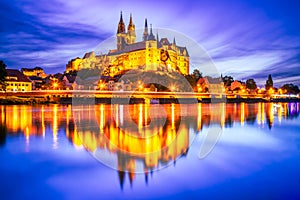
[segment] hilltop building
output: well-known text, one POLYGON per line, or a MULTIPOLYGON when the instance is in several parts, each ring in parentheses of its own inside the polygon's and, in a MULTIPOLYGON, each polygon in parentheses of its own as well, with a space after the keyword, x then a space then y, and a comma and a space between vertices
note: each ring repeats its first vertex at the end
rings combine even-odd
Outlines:
POLYGON ((74 70, 87 69, 100 69, 105 76, 115 76, 127 70, 137 69, 148 70, 175 70, 185 74, 189 74, 189 55, 186 47, 181 47, 176 44, 175 37, 172 43, 166 38, 159 39, 158 33, 155 38, 151 24, 149 30, 147 19, 145 19, 144 32, 143 31, 142 41, 138 42, 136 40, 136 33, 135 26, 133 23, 133 19, 131 14, 127 30, 123 18, 121 11, 120 19, 117 30, 116 39, 116 49, 111 50, 106 54, 97 55, 93 52, 86 53, 83 58, 77 58, 73 59, 67 64, 66 69, 67 72, 74 70))
POLYGON ((44 71, 41 67, 37 67, 33 68, 22 68, 21 71, 25 76, 30 77, 38 77, 45 78, 47 76, 44 71))

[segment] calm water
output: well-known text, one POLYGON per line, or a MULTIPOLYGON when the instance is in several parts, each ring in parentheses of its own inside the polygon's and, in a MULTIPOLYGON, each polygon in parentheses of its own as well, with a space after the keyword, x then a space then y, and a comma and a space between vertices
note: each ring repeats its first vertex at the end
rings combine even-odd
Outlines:
POLYGON ((16 106, 0 106, 0 178, 0 199, 95 199, 170 198, 174 199, 191 198, 207 198, 280 199, 295 199, 300 197, 300 121, 299 117, 300 105, 296 103, 288 103, 274 104, 270 103, 247 104, 154 105, 126 105, 68 106, 64 105, 16 106), (209 154, 203 159, 199 159, 199 153, 212 129, 221 131, 217 143, 209 154))

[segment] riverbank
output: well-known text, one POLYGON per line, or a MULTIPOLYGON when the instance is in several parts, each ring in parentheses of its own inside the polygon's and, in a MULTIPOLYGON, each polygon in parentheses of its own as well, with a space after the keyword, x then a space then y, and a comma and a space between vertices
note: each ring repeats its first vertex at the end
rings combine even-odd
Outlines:
POLYGON ((0 98, 0 105, 23 105, 46 104, 74 104, 72 103, 81 104, 129 104, 153 103, 158 104, 168 104, 172 103, 179 104, 189 104, 197 102, 202 103, 248 103, 271 102, 300 102, 300 98, 276 98, 272 99, 256 98, 213 98, 214 99, 208 98, 197 99, 187 98, 159 98, 154 101, 142 98, 113 98, 113 100, 110 98, 90 98, 86 97, 78 98, 79 97, 73 98, 69 97, 45 98, 30 98, 12 97, 7 98, 0 98))

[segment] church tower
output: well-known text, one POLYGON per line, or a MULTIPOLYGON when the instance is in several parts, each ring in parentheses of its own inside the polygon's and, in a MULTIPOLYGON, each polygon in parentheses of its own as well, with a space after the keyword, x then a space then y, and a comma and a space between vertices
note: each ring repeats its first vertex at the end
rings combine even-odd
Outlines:
POLYGON ((147 18, 145 20, 145 24, 143 36, 143 41, 147 41, 148 39, 148 31, 147 18))
POLYGON ((127 42, 128 44, 132 44, 136 42, 136 39, 135 26, 133 23, 132 18, 132 14, 130 14, 130 21, 128 27, 128 33, 127 42))
POLYGON ((122 12, 121 12, 120 16, 120 20, 118 25, 117 36, 117 48, 119 51, 123 50, 123 48, 126 43, 126 37, 127 33, 126 35, 125 25, 123 21, 122 12))

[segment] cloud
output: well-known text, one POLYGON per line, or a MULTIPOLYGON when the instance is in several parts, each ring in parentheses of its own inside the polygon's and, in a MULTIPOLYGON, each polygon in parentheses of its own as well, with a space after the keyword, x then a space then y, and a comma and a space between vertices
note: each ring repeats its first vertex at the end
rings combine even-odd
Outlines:
MULTIPOLYGON (((17 1, 2 0, 0 4, 0 17, 1 21, 0 28, 0 59, 4 59, 8 66, 14 68, 27 67, 39 65, 46 68, 47 72, 54 72, 58 69, 64 72, 65 65, 71 58, 82 57, 84 53, 95 49, 99 42, 115 35, 119 18, 119 13, 122 9, 125 23, 128 26, 129 14, 133 13, 133 20, 137 28, 143 28, 144 18, 148 17, 148 22, 153 24, 154 28, 166 28, 175 30, 191 38, 205 49, 216 65, 221 74, 234 75, 236 79, 251 77, 261 79, 270 73, 279 80, 292 80, 296 85, 300 83, 297 79, 289 78, 291 76, 297 77, 300 49, 299 22, 292 17, 300 15, 297 11, 297 6, 292 3, 288 5, 283 1, 275 5, 257 1, 246 1, 230 0, 230 3, 221 1, 207 2, 194 1, 190 2, 180 1, 160 1, 156 0, 150 1, 100 1, 96 0, 76 1, 57 0, 51 1, 31 1, 27 0, 17 1), (278 12, 281 4, 283 12, 278 12)), ((179 45, 185 46, 184 41, 178 41, 179 45)))

